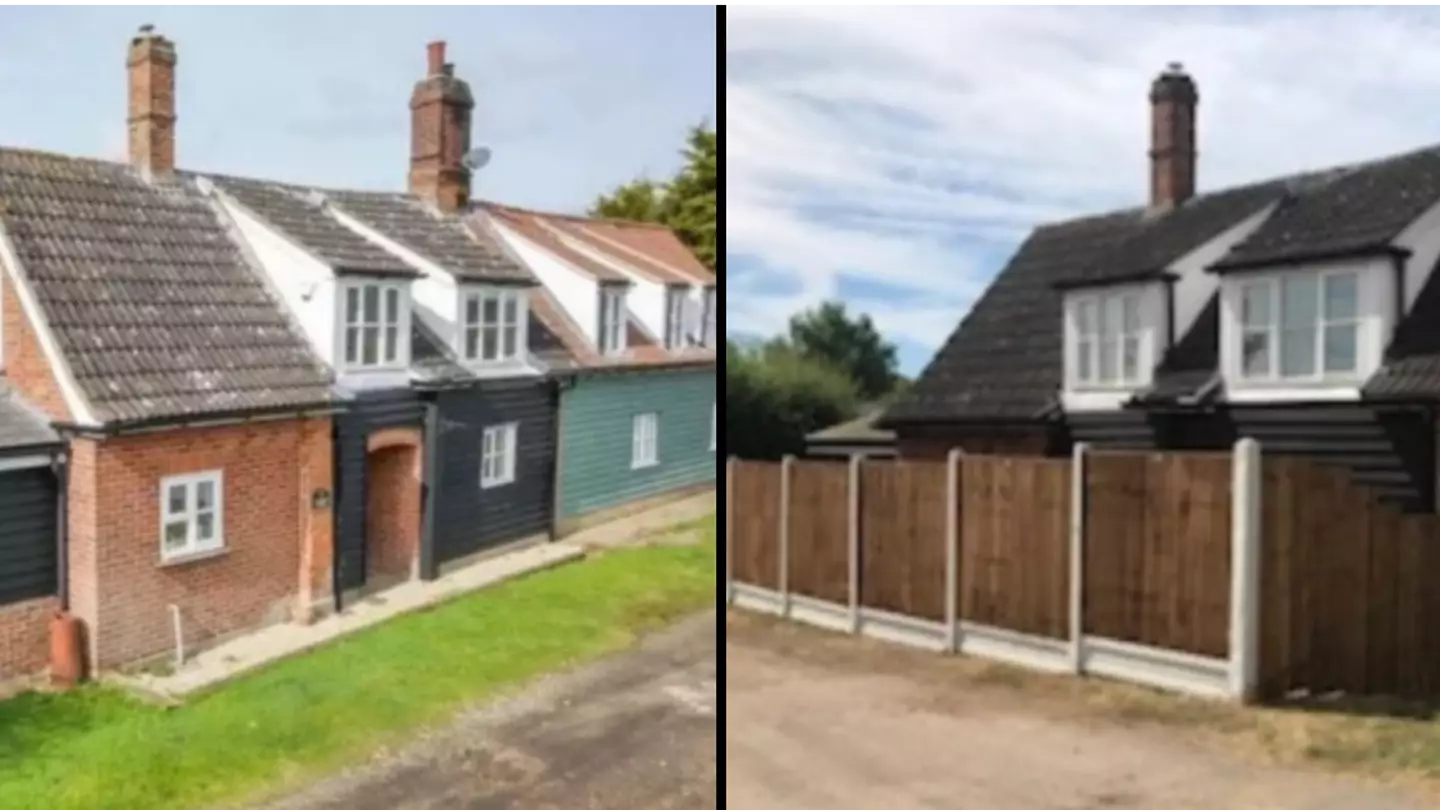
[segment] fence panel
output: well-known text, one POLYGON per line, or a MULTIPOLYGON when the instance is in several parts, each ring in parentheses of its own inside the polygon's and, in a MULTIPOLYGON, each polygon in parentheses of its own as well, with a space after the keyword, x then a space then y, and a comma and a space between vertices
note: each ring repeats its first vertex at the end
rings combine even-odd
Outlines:
POLYGON ((782 466, 771 462, 736 461, 734 491, 735 505, 733 511, 734 524, 732 538, 734 558, 733 567, 734 578, 738 582, 774 590, 779 588, 779 532, 782 466))
POLYGON ((839 604, 849 604, 849 548, 848 527, 849 465, 828 462, 796 461, 791 471, 790 541, 789 562, 791 592, 839 604))
POLYGON ((1119 454, 1095 453, 1087 463, 1086 570, 1084 604, 1085 632, 1106 638, 1218 658, 1228 657, 1231 550, 1232 458, 1224 454, 1119 454))
POLYGON ((1265 461, 1262 566, 1262 686, 1267 697, 1282 697, 1289 693, 1385 695, 1431 700, 1440 696, 1440 598, 1432 581, 1436 565, 1440 565, 1440 516, 1404 515, 1349 479, 1344 472, 1297 460, 1270 458, 1265 461))
POLYGON ((861 605, 924 619, 943 620, 945 616, 946 526, 946 464, 929 462, 867 462, 863 463, 861 495, 861 605))
POLYGON ((1069 637, 1069 586, 1070 462, 1040 459, 969 456, 963 460, 961 510, 960 615, 963 619, 1019 632, 1060 639, 1069 637))

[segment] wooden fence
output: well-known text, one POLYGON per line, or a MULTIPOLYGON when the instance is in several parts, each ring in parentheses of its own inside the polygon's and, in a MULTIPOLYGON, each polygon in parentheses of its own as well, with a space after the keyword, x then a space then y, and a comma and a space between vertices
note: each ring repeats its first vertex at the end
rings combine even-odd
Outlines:
POLYGON ((1333 470, 1279 458, 1265 460, 1264 476, 1261 680, 1266 693, 1277 697, 1293 692, 1383 695, 1430 700, 1440 698, 1440 591, 1434 580, 1440 568, 1440 515, 1403 515, 1333 470))
POLYGON ((1229 454, 1085 453, 1083 461, 970 456, 952 463, 909 461, 730 463, 730 565, 734 582, 862 611, 870 609, 941 626, 997 628, 1055 651, 1070 648, 1076 672, 1094 655, 1096 672, 1137 671, 1139 680, 1165 686, 1198 682, 1238 697, 1282 697, 1298 692, 1440 698, 1440 590, 1428 581, 1440 567, 1440 515, 1402 515, 1337 471, 1308 462, 1260 456, 1258 446, 1251 464, 1229 454), (1101 655, 1130 655, 1118 669, 1101 655))

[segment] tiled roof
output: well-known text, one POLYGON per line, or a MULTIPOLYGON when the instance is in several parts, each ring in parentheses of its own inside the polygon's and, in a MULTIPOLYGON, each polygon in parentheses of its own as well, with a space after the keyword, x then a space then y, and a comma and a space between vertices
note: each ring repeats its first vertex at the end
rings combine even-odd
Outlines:
POLYGON ((25 401, 4 381, 0 379, 0 451, 9 451, 58 444, 60 439, 43 414, 25 401))
POLYGON ((1219 264, 1223 267, 1271 264, 1382 247, 1399 235, 1401 231, 1440 199, 1440 147, 1433 147, 1357 166, 1337 168, 1320 174, 1329 181, 1293 195, 1264 225, 1219 264))
POLYGON ((631 223, 608 220, 586 220, 570 217, 552 218, 552 225, 621 261, 661 283, 715 285, 716 275, 701 263, 669 228, 643 223, 631 223))
POLYGON ((18 150, 0 150, 0 219, 36 298, 82 393, 98 421, 110 423, 319 405, 330 402, 329 376, 279 302, 271 299, 256 270, 248 265, 211 204, 194 185, 181 177, 147 182, 125 165, 18 150))
MULTIPOLYGON (((492 204, 484 204, 479 208, 493 217, 495 221, 563 260, 573 268, 590 276, 599 282, 618 282, 629 283, 629 277, 617 270, 569 246, 550 229, 546 227, 542 218, 535 213, 492 204)), ((484 227, 475 227, 474 231, 483 232, 484 227)))
MULTIPOLYGON (((1202 195, 1163 215, 1154 217, 1138 209, 1045 226, 1034 232, 965 317, 904 400, 887 411, 886 422, 1032 418, 1049 404, 1062 382, 1062 321, 1057 286, 1100 284, 1160 273, 1170 263, 1272 204, 1275 208, 1262 225, 1215 265, 1218 270, 1259 267, 1387 248, 1397 235, 1440 200, 1440 146, 1363 164, 1307 173, 1202 195)), ((1440 396, 1440 288, 1440 274, 1433 274, 1387 351, 1385 367, 1363 388, 1366 397, 1440 396)), ((1169 401, 1218 390, 1218 301, 1212 301, 1158 367, 1154 386, 1140 398, 1169 401)))
POLYGON ((806 438, 809 443, 841 443, 854 442, 867 443, 890 442, 896 437, 893 432, 876 427, 882 411, 874 410, 850 421, 811 433, 806 438))
POLYGON ((460 217, 451 217, 434 212, 415 198, 395 193, 327 190, 323 194, 338 208, 388 238, 428 259, 465 281, 534 284, 531 275, 511 258, 486 234, 472 232, 460 217))
POLYGON ((337 272, 391 276, 416 276, 420 274, 400 259, 351 230, 326 213, 321 202, 311 189, 259 180, 222 176, 209 176, 223 192, 310 252, 337 272))
POLYGON ((881 424, 911 421, 1031 418, 1048 406, 1058 391, 1061 378, 1061 294, 1053 286, 1082 272, 1101 256, 1134 235, 1147 224, 1137 210, 1039 227, 1032 233, 963 320, 905 397, 887 411, 881 424))
POLYGON ((1112 250, 1106 251, 1091 264, 1064 281, 1071 284, 1101 284, 1112 281, 1135 280, 1162 275, 1172 263, 1209 241, 1280 200, 1286 193, 1287 181, 1281 180, 1256 184, 1194 198, 1163 215, 1155 216, 1142 228, 1112 250))

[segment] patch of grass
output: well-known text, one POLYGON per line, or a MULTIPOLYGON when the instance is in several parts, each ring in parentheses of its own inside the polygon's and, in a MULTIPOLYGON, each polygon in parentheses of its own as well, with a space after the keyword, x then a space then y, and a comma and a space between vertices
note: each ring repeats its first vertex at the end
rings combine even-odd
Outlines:
POLYGON ((355 760, 465 706, 553 671, 628 646, 643 631, 715 601, 716 559, 713 521, 706 542, 696 546, 637 548, 524 578, 373 629, 303 657, 278 664, 173 710, 146 707, 112 690, 93 688, 66 695, 26 695, 0 705, 0 808, 45 808, 49 810, 179 810, 239 799, 355 760))

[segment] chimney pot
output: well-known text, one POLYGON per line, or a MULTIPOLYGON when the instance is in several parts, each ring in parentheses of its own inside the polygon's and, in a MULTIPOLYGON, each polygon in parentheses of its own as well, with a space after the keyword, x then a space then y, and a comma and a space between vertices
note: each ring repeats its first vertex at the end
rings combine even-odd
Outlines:
POLYGON ((139 33, 146 35, 152 34, 156 27, 152 24, 144 24, 139 27, 139 33))
POLYGON ((428 44, 428 76, 436 76, 441 74, 445 64, 446 44, 444 41, 435 41, 428 44))

